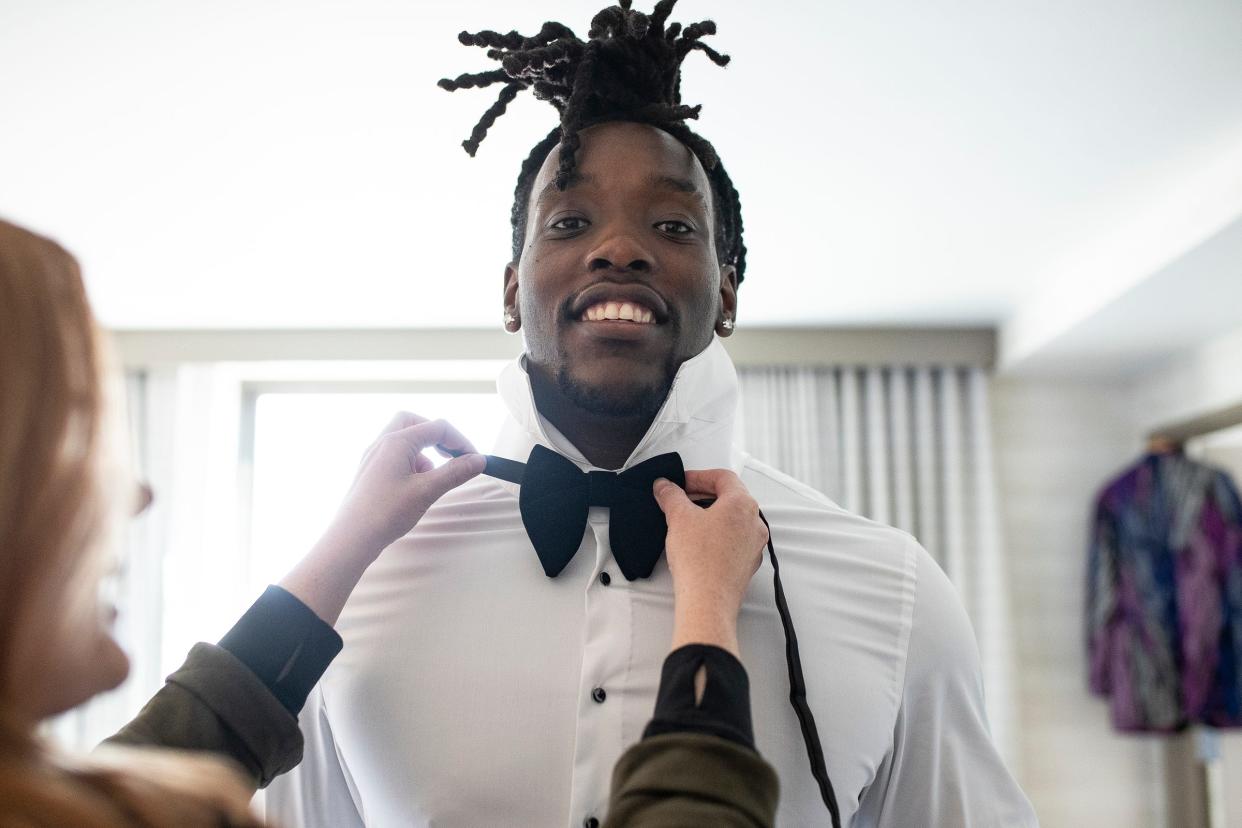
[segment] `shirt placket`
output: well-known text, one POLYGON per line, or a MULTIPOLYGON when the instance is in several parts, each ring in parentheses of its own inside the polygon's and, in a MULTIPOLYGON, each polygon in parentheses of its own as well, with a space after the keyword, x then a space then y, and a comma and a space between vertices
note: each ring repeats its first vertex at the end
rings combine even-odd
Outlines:
POLYGON ((594 828, 602 823, 608 798, 612 764, 621 753, 623 725, 622 687, 630 657, 631 625, 629 602, 622 586, 624 579, 614 563, 609 542, 608 508, 591 507, 587 528, 595 537, 596 559, 594 571, 585 591, 585 624, 579 686, 569 821, 571 827, 594 828))

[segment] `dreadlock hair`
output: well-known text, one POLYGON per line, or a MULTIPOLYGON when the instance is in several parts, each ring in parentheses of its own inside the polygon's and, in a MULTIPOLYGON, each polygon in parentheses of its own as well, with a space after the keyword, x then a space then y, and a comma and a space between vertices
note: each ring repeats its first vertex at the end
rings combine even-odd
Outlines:
POLYGON ((701 107, 681 104, 681 63, 691 51, 703 51, 714 64, 725 67, 731 59, 702 42, 702 37, 716 33, 715 22, 706 20, 683 27, 680 23, 665 24, 677 0, 659 0, 649 16, 631 8, 633 0, 619 0, 620 5, 607 7, 594 16, 585 42, 562 23, 546 22, 535 36, 489 31, 459 33, 462 45, 484 48, 488 57, 501 63, 499 69, 441 79, 437 85, 448 91, 503 84, 497 100, 482 116, 462 145, 472 158, 491 127, 521 91, 529 88, 537 98, 551 102, 560 115, 560 125, 532 148, 519 173, 511 215, 513 259, 518 261, 524 244, 528 204, 535 177, 552 148, 561 144, 556 184, 564 191, 575 170, 581 129, 606 121, 626 121, 650 124, 672 135, 693 152, 709 175, 715 218, 714 236, 719 261, 734 266, 739 285, 745 274, 746 252, 739 195, 711 143, 685 126, 688 119, 697 119, 701 107))

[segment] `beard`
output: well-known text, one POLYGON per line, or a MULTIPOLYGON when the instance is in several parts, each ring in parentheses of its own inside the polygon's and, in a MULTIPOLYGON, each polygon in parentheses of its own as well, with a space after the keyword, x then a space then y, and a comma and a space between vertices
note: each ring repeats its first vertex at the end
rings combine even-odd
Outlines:
POLYGON ((645 385, 626 385, 621 383, 591 384, 573 377, 563 362, 556 374, 556 382, 562 395, 580 409, 597 416, 623 419, 642 418, 654 418, 666 400, 673 384, 678 368, 673 356, 670 354, 666 357, 659 381, 645 385))

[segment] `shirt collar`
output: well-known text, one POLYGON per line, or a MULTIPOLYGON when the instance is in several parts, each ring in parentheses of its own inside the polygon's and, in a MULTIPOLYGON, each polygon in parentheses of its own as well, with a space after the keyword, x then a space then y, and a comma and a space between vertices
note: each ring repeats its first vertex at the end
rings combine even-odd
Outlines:
MULTIPOLYGON (((742 455, 734 446, 733 434, 738 394, 737 373, 720 340, 715 337, 704 350, 681 365, 674 379, 670 393, 644 436, 618 472, 661 454, 673 451, 679 452, 687 469, 729 468, 737 472, 742 466, 742 455)), ((536 410, 524 353, 503 369, 498 380, 498 392, 510 413, 491 453, 524 462, 535 444, 542 445, 561 454, 586 471, 598 468, 590 463, 575 446, 536 410)))

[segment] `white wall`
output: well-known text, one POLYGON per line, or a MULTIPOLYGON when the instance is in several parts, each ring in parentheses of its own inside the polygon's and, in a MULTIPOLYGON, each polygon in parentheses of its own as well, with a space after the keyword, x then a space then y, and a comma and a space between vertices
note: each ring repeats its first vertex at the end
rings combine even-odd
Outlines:
POLYGON ((1165 821, 1165 742, 1161 738, 1124 736, 1111 731, 1105 702, 1091 697, 1086 689, 1083 614, 1088 513, 1100 486, 1140 454, 1148 432, 1242 404, 1242 328, 1171 358, 1132 378, 1110 382, 1003 376, 994 385, 993 412, 1005 547, 1008 556, 1015 629, 1023 782, 1046 828, 1141 826, 1179 828, 1165 821))
MULTIPOLYGON (((432 360, 457 359, 511 359, 521 352, 524 338, 492 329, 448 329, 408 328, 377 330, 324 329, 320 330, 126 330, 112 332, 123 366, 134 369, 189 362, 432 360)), ((991 328, 787 328, 766 328, 747 325, 722 342, 738 366, 781 364, 931 365, 954 364, 990 368, 994 362, 997 338, 991 328)))
POLYGON ((1157 739, 1121 736, 1111 731, 1106 704, 1087 692, 1082 626, 1089 513, 1098 487, 1141 453, 1142 443, 1124 385, 1001 377, 993 387, 994 430, 1003 526, 1011 586, 1018 687, 1018 731, 1022 744, 1022 782, 1045 828, 1164 828, 1162 747, 1157 739))
POLYGON ((1154 429, 1242 403, 1242 326, 1235 330, 1200 347, 1171 358, 1135 379, 1130 390, 1135 418, 1144 430, 1154 429))

